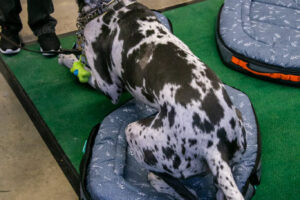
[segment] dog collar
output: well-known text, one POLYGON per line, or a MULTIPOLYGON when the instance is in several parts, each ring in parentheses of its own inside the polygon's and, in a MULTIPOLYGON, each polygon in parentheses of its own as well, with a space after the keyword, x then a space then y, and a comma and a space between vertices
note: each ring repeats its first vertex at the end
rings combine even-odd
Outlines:
POLYGON ((105 2, 98 3, 96 7, 90 11, 86 13, 81 14, 78 16, 76 25, 78 30, 76 33, 77 37, 77 48, 82 51, 84 42, 85 41, 83 33, 83 31, 86 25, 87 24, 95 18, 105 14, 107 12, 112 9, 118 4, 124 2, 121 0, 113 0, 107 3, 105 2))

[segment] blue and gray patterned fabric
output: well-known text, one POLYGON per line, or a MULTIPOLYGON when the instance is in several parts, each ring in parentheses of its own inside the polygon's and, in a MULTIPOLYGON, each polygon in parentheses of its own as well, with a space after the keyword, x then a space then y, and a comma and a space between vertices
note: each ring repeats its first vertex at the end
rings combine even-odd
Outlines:
POLYGON ((165 16, 161 13, 157 11, 153 11, 157 18, 160 22, 162 24, 169 30, 172 32, 173 32, 172 25, 171 23, 166 16, 165 16))
MULTIPOLYGON (((93 146, 88 148, 92 150, 89 156, 89 162, 84 165, 86 169, 83 174, 87 174, 83 178, 81 199, 106 200, 162 200, 173 199, 172 197, 156 192, 147 181, 147 170, 141 167, 135 160, 129 148, 128 149, 124 131, 126 126, 130 123, 156 113, 156 110, 132 100, 131 100, 105 118, 96 134, 93 146)), ((250 199, 254 194, 254 184, 248 179, 260 179, 260 154, 258 126, 256 122, 256 118, 250 101, 245 94, 228 86, 225 87, 234 104, 239 108, 242 113, 246 125, 247 139, 247 149, 242 161, 233 169, 233 173, 238 186, 245 193, 246 199, 250 199)), ((213 177, 208 173, 200 176, 190 178, 186 180, 181 180, 182 183, 196 191, 200 199, 205 200, 211 200, 215 199, 216 191, 213 181, 213 177)))
POLYGON ((223 8, 220 15, 219 32, 220 36, 227 47, 232 50, 248 58, 268 64, 282 67, 283 69, 300 70, 300 0, 225 0, 223 8))

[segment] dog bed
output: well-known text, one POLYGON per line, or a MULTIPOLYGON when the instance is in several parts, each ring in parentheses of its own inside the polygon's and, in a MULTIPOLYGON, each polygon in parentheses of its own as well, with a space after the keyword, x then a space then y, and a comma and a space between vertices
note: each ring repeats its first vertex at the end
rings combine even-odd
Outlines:
POLYGON ((226 0, 220 10, 216 34, 220 54, 225 64, 234 69, 240 71, 260 77, 300 86, 300 2, 297 0, 284 0, 280 1, 274 0, 226 0))
MULTIPOLYGON (((135 160, 127 146, 124 130, 129 123, 148 116, 154 114, 156 110, 132 100, 107 116, 102 123, 94 128, 87 142, 85 154, 82 161, 80 169, 81 177, 81 200, 87 200, 91 199, 96 200, 151 200, 174 199, 167 195, 156 192, 150 185, 147 180, 147 170, 141 167, 135 160)), ((243 193, 246 199, 251 199, 255 192, 255 186, 259 184, 260 180, 260 142, 259 129, 254 111, 250 101, 245 94, 228 86, 225 87, 233 102, 241 111, 246 124, 247 140, 247 149, 242 160, 233 171, 234 176, 238 186, 243 193)), ((207 173, 200 176, 194 177, 184 180, 180 180, 183 184, 197 191, 199 198, 208 200, 215 199, 216 193, 212 175, 207 173)))

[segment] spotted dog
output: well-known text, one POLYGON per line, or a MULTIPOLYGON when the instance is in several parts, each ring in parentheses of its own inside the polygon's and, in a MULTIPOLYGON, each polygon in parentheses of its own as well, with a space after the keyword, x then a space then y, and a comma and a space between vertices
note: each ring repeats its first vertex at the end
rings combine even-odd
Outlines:
MULTIPOLYGON (((128 143, 138 162, 151 171, 170 175, 175 178, 182 179, 197 175, 209 170, 213 174, 218 190, 217 199, 244 199, 237 187, 231 171, 234 164, 239 161, 246 147, 246 140, 242 117, 240 112, 232 103, 222 83, 212 70, 197 58, 186 45, 175 36, 164 26, 158 20, 151 10, 132 0, 123 0, 115 5, 100 16, 87 23, 83 31, 85 39, 84 50, 92 75, 90 83, 109 97, 113 103, 117 103, 121 93, 124 89, 130 92, 133 97, 159 110, 156 115, 129 124, 125 130, 128 143)), ((159 191, 171 194, 179 198, 183 198, 152 172, 149 176, 150 183, 159 191)), ((88 10, 96 0, 82 0, 78 2, 82 10, 88 10)))

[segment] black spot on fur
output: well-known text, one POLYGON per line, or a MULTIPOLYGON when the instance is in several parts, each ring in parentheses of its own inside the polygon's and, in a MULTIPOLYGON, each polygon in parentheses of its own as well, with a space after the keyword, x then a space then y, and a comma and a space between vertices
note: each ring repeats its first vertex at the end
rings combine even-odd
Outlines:
POLYGON ((171 158, 174 154, 175 153, 174 150, 169 147, 164 148, 166 147, 162 147, 162 151, 164 155, 165 155, 168 160, 171 159, 171 158))
POLYGON ((181 144, 182 154, 185 155, 186 149, 184 144, 181 144))
POLYGON ((163 127, 163 119, 166 118, 168 113, 167 106, 165 103, 161 108, 160 112, 159 112, 158 116, 155 121, 153 125, 153 128, 157 129, 161 127, 163 127))
POLYGON ((146 96, 146 98, 149 102, 154 103, 154 99, 153 96, 152 96, 144 90, 142 90, 142 93, 145 98, 146 96))
POLYGON ((204 82, 197 81, 196 84, 201 88, 204 93, 206 92, 206 86, 204 82))
POLYGON ((209 118, 210 122, 214 125, 218 124, 220 121, 224 116, 224 111, 223 107, 219 104, 219 101, 212 89, 211 89, 209 93, 206 96, 203 101, 202 106, 203 109, 206 113, 209 118))
POLYGON ((227 90, 226 92, 225 88, 222 88, 222 90, 223 96, 228 106, 231 108, 232 106, 233 105, 231 100, 229 96, 228 95, 227 90))
POLYGON ((205 73, 208 78, 212 83, 212 85, 215 90, 219 89, 220 85, 220 81, 218 77, 216 75, 211 69, 207 67, 205 70, 205 73))
POLYGON ((174 169, 178 169, 179 165, 180 167, 181 161, 181 160, 179 156, 177 155, 176 155, 174 160, 173 161, 173 165, 174 169))
POLYGON ((187 56, 186 52, 182 51, 180 51, 179 50, 178 55, 185 58, 187 56))
POLYGON ((217 133, 217 137, 219 138, 219 142, 217 146, 217 147, 220 153, 221 152, 222 159, 227 162, 232 159, 232 158, 234 154, 238 149, 237 139, 232 140, 234 141, 229 141, 227 138, 227 134, 224 128, 220 128, 217 133))
POLYGON ((209 140, 207 146, 207 148, 211 147, 213 144, 213 142, 209 140))
POLYGON ((205 123, 202 123, 200 118, 198 114, 196 113, 194 113, 193 118, 193 122, 192 124, 194 128, 196 127, 200 129, 203 132, 209 133, 214 130, 214 128, 212 124, 205 119, 204 122, 205 123))
POLYGON ((236 124, 235 120, 234 119, 233 117, 230 121, 231 127, 233 130, 235 128, 236 124))
POLYGON ((175 118, 176 113, 174 107, 171 107, 171 110, 168 114, 169 125, 171 128, 174 124, 175 118))
POLYGON ((142 17, 140 18, 142 21, 153 22, 158 20, 155 18, 151 18, 147 17, 149 18, 145 17, 142 17))
POLYGON ((190 148, 191 147, 197 144, 197 140, 195 139, 189 139, 188 141, 189 143, 190 148))
POLYGON ((201 120, 198 114, 196 113, 194 113, 193 116, 193 124, 192 122, 193 127, 197 127, 201 129, 200 123, 201 125, 201 120))
POLYGON ((204 124, 203 124, 205 132, 208 133, 212 132, 214 129, 213 125, 205 119, 204 122, 204 124))
POLYGON ((154 118, 154 116, 150 116, 150 117, 143 119, 142 119, 137 122, 142 125, 143 127, 144 125, 143 130, 145 130, 145 127, 149 127, 151 124, 154 118))
POLYGON ((186 167, 186 168, 190 168, 191 167, 191 163, 189 161, 186 167))
POLYGON ((157 27, 157 28, 161 34, 165 35, 166 34, 167 34, 161 27, 157 27))
POLYGON ((115 14, 115 11, 114 10, 110 10, 107 12, 106 13, 103 17, 103 22, 107 24, 111 23, 110 22, 110 21, 115 14))
POLYGON ((144 156, 144 162, 149 165, 152 166, 156 165, 158 161, 157 160, 155 156, 154 155, 152 150, 144 149, 143 148, 144 156))
POLYGON ((148 37, 154 34, 156 32, 153 30, 147 30, 146 33, 146 37, 148 37))

